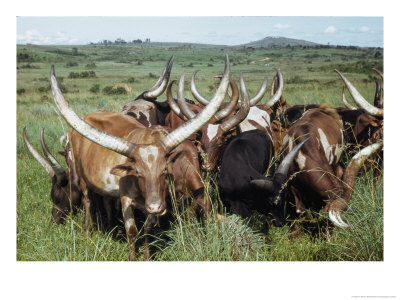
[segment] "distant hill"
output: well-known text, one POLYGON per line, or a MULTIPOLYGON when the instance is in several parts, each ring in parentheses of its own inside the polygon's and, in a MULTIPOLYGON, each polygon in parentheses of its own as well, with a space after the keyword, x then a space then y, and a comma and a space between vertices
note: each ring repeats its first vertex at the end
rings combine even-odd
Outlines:
POLYGON ((238 45, 240 46, 253 47, 257 48, 262 47, 268 48, 277 47, 284 47, 288 45, 293 46, 315 46, 320 44, 316 43, 315 43, 303 40, 294 39, 282 37, 277 37, 269 36, 257 41, 250 42, 245 44, 238 45))

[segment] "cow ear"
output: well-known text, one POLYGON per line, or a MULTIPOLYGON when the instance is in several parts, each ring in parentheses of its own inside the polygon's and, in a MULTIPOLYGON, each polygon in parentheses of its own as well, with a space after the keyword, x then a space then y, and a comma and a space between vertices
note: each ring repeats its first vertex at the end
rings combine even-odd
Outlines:
POLYGON ((57 152, 63 156, 66 156, 66 152, 64 151, 59 151, 57 152))
POLYGON ((255 188, 271 193, 274 192, 274 185, 273 181, 267 178, 263 179, 254 179, 250 181, 250 185, 255 188))
POLYGON ((110 173, 117 176, 127 176, 129 171, 133 170, 132 166, 129 164, 122 164, 114 167, 110 170, 110 173))

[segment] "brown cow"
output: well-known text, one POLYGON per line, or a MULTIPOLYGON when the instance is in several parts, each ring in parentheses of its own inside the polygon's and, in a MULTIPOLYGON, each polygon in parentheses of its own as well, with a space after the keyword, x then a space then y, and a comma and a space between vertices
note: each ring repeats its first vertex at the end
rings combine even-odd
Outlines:
MULTIPOLYGON (((166 180, 167 176, 172 174, 172 164, 187 150, 183 147, 179 147, 188 137, 198 130, 215 114, 222 102, 229 84, 230 70, 228 55, 226 55, 224 77, 212 100, 196 117, 190 120, 180 127, 168 133, 166 129, 160 126, 147 128, 131 117, 117 113, 107 112, 97 112, 86 115, 83 120, 78 117, 65 100, 58 86, 53 65, 51 71, 51 84, 55 102, 62 115, 71 126, 69 135, 84 196, 83 200, 86 211, 85 227, 89 229, 90 221, 90 202, 87 196, 87 191, 91 190, 103 196, 120 198, 129 247, 129 260, 136 260, 135 249, 135 242, 138 232, 134 217, 134 209, 139 209, 148 216, 149 220, 145 227, 145 234, 149 231, 150 227, 156 216, 160 216, 166 214, 166 203, 165 199, 167 191, 166 180)), ((145 259, 149 258, 147 233, 145 239, 145 259)), ((184 74, 182 76, 181 84, 184 82, 184 74)))
POLYGON ((295 200, 296 213, 303 213, 306 207, 317 210, 324 206, 324 211, 328 211, 330 220, 336 225, 342 227, 349 226, 340 218, 340 211, 346 209, 357 174, 360 167, 367 157, 381 148, 382 144, 376 145, 354 158, 355 162, 349 165, 344 173, 343 181, 341 181, 343 172, 338 163, 340 159, 344 144, 343 129, 340 117, 334 109, 325 107, 311 109, 305 112, 302 117, 295 122, 289 129, 287 134, 284 139, 284 145, 287 146, 286 152, 291 151, 295 145, 303 141, 306 137, 311 136, 310 140, 305 144, 296 157, 295 162, 290 166, 289 174, 296 174, 290 188, 295 200))
MULTIPOLYGON (((66 218, 71 209, 74 211, 81 206, 82 193, 79 185, 79 181, 73 168, 73 162, 69 159, 70 155, 66 156, 66 160, 68 167, 67 171, 62 167, 50 152, 47 147, 44 140, 44 128, 41 132, 41 141, 42 149, 46 157, 42 156, 32 145, 26 135, 26 129, 24 126, 23 131, 23 137, 25 144, 32 155, 44 168, 51 178, 52 182, 51 193, 50 193, 53 204, 52 213, 52 221, 58 224, 65 224, 66 218)), ((70 150, 67 143, 66 153, 70 154, 70 150)))

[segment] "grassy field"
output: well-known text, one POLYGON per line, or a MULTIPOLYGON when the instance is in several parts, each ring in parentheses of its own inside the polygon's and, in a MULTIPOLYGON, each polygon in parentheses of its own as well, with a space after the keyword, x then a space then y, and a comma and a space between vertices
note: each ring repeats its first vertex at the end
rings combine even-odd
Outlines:
MULTIPOLYGON (((17 48, 17 261, 52 261, 57 260, 80 261, 116 261, 127 260, 128 249, 122 228, 115 228, 113 233, 96 230, 87 238, 83 233, 83 210, 70 217, 64 227, 51 224, 50 177, 30 154, 22 140, 22 127, 27 126, 27 134, 34 146, 40 150, 40 130, 44 127, 47 145, 64 166, 63 158, 56 153, 61 149, 59 138, 69 127, 59 115, 51 95, 49 80, 50 65, 54 65, 66 99, 80 116, 98 110, 121 111, 123 105, 154 85, 168 59, 174 54, 175 60, 170 79, 177 79, 186 71, 186 97, 191 98, 188 84, 192 72, 198 69, 197 84, 200 91, 209 98, 213 95, 217 83, 211 77, 222 72, 225 53, 229 54, 233 78, 237 79, 242 70, 250 95, 255 95, 266 73, 271 80, 277 68, 281 68, 285 81, 284 94, 289 104, 325 103, 333 107, 341 106, 342 82, 333 69, 341 70, 347 77, 368 100, 372 100, 375 89, 375 73, 369 68, 376 67, 382 70, 383 58, 375 49, 311 49, 293 48, 248 50, 241 48, 160 46, 156 47, 145 47, 130 45, 44 46, 22 45, 17 48), (125 94, 111 94, 106 91, 118 84, 125 84, 131 91, 125 94)), ((152 245, 152 259, 173 261, 192 260, 230 261, 235 260, 302 261, 383 260, 383 177, 375 178, 373 169, 362 173, 358 178, 348 211, 342 214, 345 220, 353 225, 349 230, 335 229, 325 230, 326 216, 307 214, 301 222, 310 224, 295 241, 290 239, 290 224, 281 228, 271 227, 267 231, 263 225, 263 216, 256 215, 249 219, 241 219, 236 216, 228 216, 228 222, 221 223, 211 220, 187 218, 184 205, 176 205, 174 218, 165 230, 155 229, 152 245)), ((221 211, 217 192, 214 186, 216 174, 202 174, 214 202, 214 209, 221 211)), ((139 247, 138 259, 142 258, 143 247, 139 247)), ((139 238, 139 246, 143 238, 142 234, 139 238)))

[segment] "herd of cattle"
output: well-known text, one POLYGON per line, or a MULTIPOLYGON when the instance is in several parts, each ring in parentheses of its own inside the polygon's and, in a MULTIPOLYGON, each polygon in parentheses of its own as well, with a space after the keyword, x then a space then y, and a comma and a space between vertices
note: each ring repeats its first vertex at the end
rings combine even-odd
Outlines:
MULTIPOLYGON (((359 108, 352 107, 345 98, 343 89, 343 102, 346 107, 331 108, 325 105, 297 105, 291 107, 283 96, 283 78, 279 68, 273 79, 269 99, 265 104, 258 104, 267 92, 267 76, 254 98, 249 96, 242 73, 239 78, 239 88, 232 78, 229 59, 226 54, 225 68, 218 87, 212 99, 207 99, 196 89, 195 78, 197 71, 192 75, 190 87, 193 96, 199 104, 184 97, 185 73, 179 79, 176 100, 172 95, 172 87, 177 80, 169 81, 174 57, 169 60, 155 85, 124 106, 121 113, 102 111, 87 114, 81 119, 70 107, 62 95, 52 65, 50 77, 54 100, 60 112, 70 126, 63 153, 67 167, 67 171, 61 166, 47 148, 42 129, 41 140, 44 156, 31 145, 23 128, 23 139, 30 152, 46 170, 52 179, 51 198, 53 202, 52 218, 58 224, 63 224, 69 211, 78 209, 83 203, 85 211, 85 230, 91 230, 91 206, 97 201, 103 201, 106 208, 108 224, 112 224, 114 216, 111 208, 118 202, 122 212, 129 248, 129 260, 136 260, 135 243, 138 234, 133 211, 139 210, 146 215, 144 259, 150 256, 147 235, 157 218, 167 212, 170 199, 167 181, 172 180, 177 196, 193 199, 189 210, 196 211, 200 209, 207 217, 211 212, 211 200, 205 193, 201 175, 202 171, 212 171, 219 168, 218 187, 222 201, 228 212, 248 216, 255 210, 272 218, 274 226, 283 226, 288 214, 301 215, 307 209, 327 212, 331 221, 337 226, 344 228, 348 226, 341 218, 340 212, 346 209, 360 168, 368 158, 378 160, 383 150, 383 93, 382 88, 383 74, 375 68, 380 77, 377 81, 374 105, 369 104, 340 72, 336 70, 359 108), (341 158, 343 150, 354 155, 343 171, 341 158), (270 172, 269 167, 278 157, 283 159, 274 172, 270 172), (165 91, 168 99, 164 102, 156 101, 165 91), (230 99, 229 103, 223 101, 227 93, 230 99), (272 174, 265 177, 267 171, 272 174)), ((224 221, 223 217, 218 215, 219 220, 224 221)))

